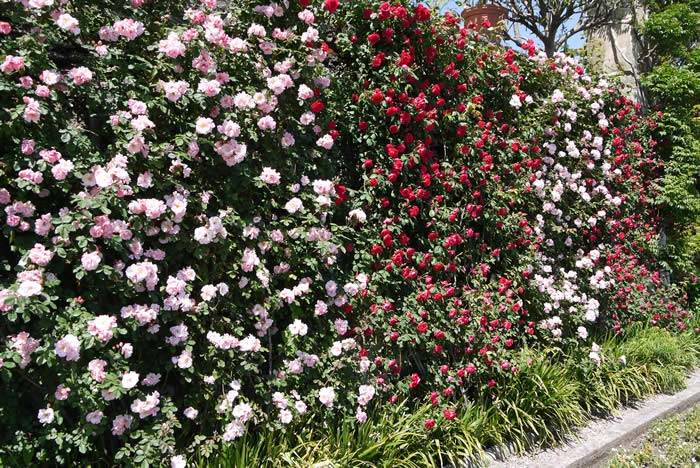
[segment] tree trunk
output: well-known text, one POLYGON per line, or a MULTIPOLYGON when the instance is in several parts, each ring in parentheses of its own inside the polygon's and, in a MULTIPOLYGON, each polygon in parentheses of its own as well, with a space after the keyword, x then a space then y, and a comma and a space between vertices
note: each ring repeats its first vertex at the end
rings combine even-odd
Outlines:
POLYGON ((554 38, 548 38, 544 43, 544 50, 545 52, 548 57, 552 57, 557 51, 556 44, 556 42, 554 38))

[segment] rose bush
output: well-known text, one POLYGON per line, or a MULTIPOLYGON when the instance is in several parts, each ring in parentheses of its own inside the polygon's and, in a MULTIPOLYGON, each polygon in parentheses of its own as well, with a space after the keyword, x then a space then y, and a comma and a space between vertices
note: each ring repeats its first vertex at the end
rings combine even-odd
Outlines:
POLYGON ((333 406, 332 395, 317 383, 335 336, 333 318, 345 301, 334 267, 340 248, 329 226, 334 208, 343 199, 333 179, 334 163, 326 156, 333 144, 334 128, 318 106, 330 81, 312 10, 244 2, 219 10, 214 2, 70 2, 32 1, 14 4, 2 45, 3 159, 1 201, 4 209, 2 315, 3 416, 11 430, 2 435, 6 452, 65 462, 86 453, 108 452, 132 461, 153 460, 173 450, 176 441, 216 433, 225 440, 237 439, 253 421, 287 424, 306 412, 308 406, 333 406))
MULTIPOLYGON (((491 392, 506 375, 519 371, 510 360, 514 350, 528 344, 570 344, 588 351, 595 347, 588 335, 601 329, 619 332, 632 321, 647 321, 684 330, 688 313, 662 284, 655 255, 660 215, 653 203, 662 166, 655 156, 654 120, 605 80, 593 80, 575 60, 560 54, 551 61, 530 42, 523 44, 524 54, 495 46, 462 28, 451 14, 433 20, 427 8, 384 3, 375 11, 348 12, 340 23, 360 14, 357 28, 336 36, 340 60, 332 67, 342 70, 345 63, 360 68, 364 81, 338 102, 350 102, 341 124, 365 171, 351 199, 353 218, 362 227, 355 246, 354 269, 369 276, 369 288, 351 297, 361 344, 372 353, 382 387, 393 400, 424 395, 450 419, 463 396, 491 392)), ((342 80, 335 80, 337 94, 346 89, 342 80)))
POLYGON ((7 429, 0 438, 0 456, 13 460, 67 463, 89 456, 126 463, 181 461, 186 449, 206 451, 262 426, 273 430, 332 421, 347 414, 363 424, 371 407, 408 399, 433 402, 436 415, 425 423, 426 431, 459 413, 459 400, 487 389, 496 394, 499 382, 518 370, 508 358, 525 343, 570 344, 588 353, 593 345, 588 333, 620 329, 635 320, 683 329, 687 312, 660 283, 654 253, 658 218, 650 204, 661 169, 654 158, 653 120, 606 82, 595 82, 569 57, 548 61, 526 43, 526 55, 488 43, 471 29, 407 1, 238 2, 133 0, 129 2, 26 0, 14 3, 0 24, 0 133, 6 154, 0 166, 0 199, 4 212, 0 279, 2 414, 7 429))

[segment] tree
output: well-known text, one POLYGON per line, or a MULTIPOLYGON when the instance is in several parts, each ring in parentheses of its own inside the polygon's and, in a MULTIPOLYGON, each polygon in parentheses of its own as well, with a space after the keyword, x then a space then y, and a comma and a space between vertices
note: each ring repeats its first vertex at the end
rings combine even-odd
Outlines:
MULTIPOLYGON (((578 34, 610 24, 615 20, 614 15, 617 8, 623 6, 625 0, 613 0, 609 1, 599 0, 493 0, 494 3, 503 7, 508 10, 508 18, 514 25, 514 30, 508 30, 504 33, 507 39, 517 42, 521 41, 518 27, 522 26, 542 42, 545 53, 549 56, 564 48, 568 40, 578 34)), ((468 2, 458 1, 457 3, 464 6, 468 2)))

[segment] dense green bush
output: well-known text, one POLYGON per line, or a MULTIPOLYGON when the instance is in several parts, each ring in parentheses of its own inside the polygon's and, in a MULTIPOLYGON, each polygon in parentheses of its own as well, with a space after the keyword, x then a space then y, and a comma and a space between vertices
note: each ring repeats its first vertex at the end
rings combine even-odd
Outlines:
POLYGON ((676 282, 685 283, 693 301, 698 299, 698 276, 700 272, 700 137, 700 50, 697 45, 700 38, 700 6, 697 2, 648 2, 650 14, 642 25, 641 32, 648 49, 645 59, 648 71, 643 77, 642 84, 650 102, 661 114, 658 137, 664 142, 660 154, 665 162, 661 201, 668 209, 667 224, 668 246, 666 250, 676 282))

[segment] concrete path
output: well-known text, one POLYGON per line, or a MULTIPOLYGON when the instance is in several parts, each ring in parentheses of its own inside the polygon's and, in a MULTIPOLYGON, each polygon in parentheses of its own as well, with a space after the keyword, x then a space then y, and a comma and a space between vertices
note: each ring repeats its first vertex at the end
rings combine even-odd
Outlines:
POLYGON ((504 461, 490 459, 488 466, 494 468, 539 468, 592 467, 605 460, 613 448, 633 441, 643 433, 656 421, 686 410, 700 401, 700 370, 697 370, 688 377, 686 389, 673 395, 658 395, 638 403, 635 407, 622 409, 616 417, 594 420, 576 434, 568 444, 555 448, 519 457, 508 458, 504 461))

